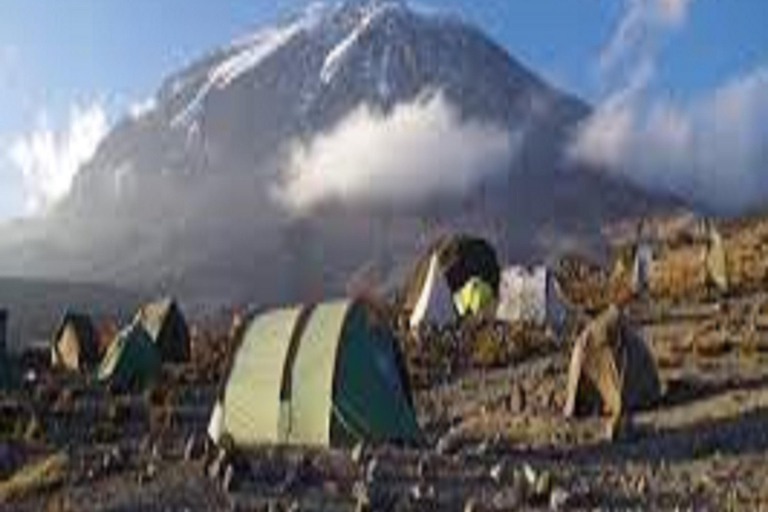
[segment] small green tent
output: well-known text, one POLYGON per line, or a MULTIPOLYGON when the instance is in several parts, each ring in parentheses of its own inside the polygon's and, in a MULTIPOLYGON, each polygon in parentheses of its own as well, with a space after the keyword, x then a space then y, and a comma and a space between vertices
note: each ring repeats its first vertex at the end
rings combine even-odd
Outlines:
POLYGON ((105 382, 114 389, 120 391, 142 389, 160 373, 161 360, 157 349, 150 336, 140 322, 135 322, 130 326, 122 331, 111 344, 98 369, 97 376, 99 381, 105 382))
POLYGON ((137 313, 135 320, 140 321, 157 346, 163 362, 184 362, 189 360, 190 346, 190 336, 188 326, 179 306, 173 298, 165 298, 142 306, 137 313))
POLYGON ((369 442, 416 442, 421 436, 412 406, 407 378, 396 341, 386 325, 378 321, 368 305, 360 301, 338 301, 311 307, 275 310, 256 317, 250 321, 244 330, 213 413, 208 433, 218 442, 223 434, 230 436, 236 445, 245 447, 267 443, 325 446, 348 446, 362 440, 369 442))

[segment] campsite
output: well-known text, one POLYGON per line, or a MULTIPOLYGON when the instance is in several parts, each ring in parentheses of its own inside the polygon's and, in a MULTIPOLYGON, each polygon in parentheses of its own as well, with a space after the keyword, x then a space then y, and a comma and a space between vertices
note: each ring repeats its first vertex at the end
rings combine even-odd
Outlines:
MULTIPOLYGON (((562 268, 501 270, 492 247, 470 236, 443 239, 413 261, 413 270, 391 301, 369 297, 234 314, 228 327, 198 324, 184 316, 183 306, 169 297, 138 306, 136 314, 105 347, 87 315, 67 310, 52 331, 48 353, 5 356, 2 398, 0 496, 3 507, 16 510, 472 510, 632 508, 744 509, 766 505, 764 485, 768 391, 768 297, 757 282, 739 276, 741 268, 729 267, 727 293, 716 282, 706 287, 691 273, 682 296, 664 287, 614 300, 616 272, 607 264, 598 278, 573 285, 562 268), (474 307, 459 312, 470 277, 497 282, 497 298, 471 294, 474 307), (583 306, 567 297, 569 288, 594 297, 583 306), (603 284, 586 293, 585 282, 603 284)), ((729 255, 761 250, 745 232, 761 223, 723 230, 727 264, 737 263, 729 255)), ((656 251, 686 250, 693 242, 656 241, 656 251)), ((650 259, 651 269, 671 260, 650 259)))
POLYGON ((228 512, 495 512, 525 510, 768 510, 768 1, 630 0, 214 0, 110 1, 0 0, 0 512, 228 512))

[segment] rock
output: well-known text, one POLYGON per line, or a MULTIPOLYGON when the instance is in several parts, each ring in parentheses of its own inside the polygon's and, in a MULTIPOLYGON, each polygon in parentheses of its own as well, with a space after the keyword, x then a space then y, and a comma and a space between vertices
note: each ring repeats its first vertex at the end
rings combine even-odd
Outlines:
POLYGON ((158 471, 158 469, 157 465, 154 461, 150 461, 147 466, 146 469, 145 473, 148 480, 149 481, 153 480, 157 475, 158 471))
POLYGON ((436 491, 434 487, 435 486, 419 483, 412 486, 409 493, 410 497, 414 502, 418 503, 427 501, 431 501, 435 500, 436 496, 436 491))
POLYGON ((560 487, 555 487, 550 494, 549 505, 550 510, 555 511, 565 510, 573 505, 572 494, 566 490, 560 487))
POLYGON ((159 442, 155 442, 152 446, 151 451, 151 457, 155 460, 162 460, 162 453, 159 442))
POLYGON ((500 510, 515 510, 525 505, 525 495, 518 486, 512 486, 512 487, 505 489, 494 494, 491 503, 494 508, 500 510))
POLYGON ((185 445, 184 454, 184 460, 188 462, 194 460, 203 455, 203 448, 197 436, 194 433, 189 436, 185 445))
POLYGON ((118 445, 114 445, 110 450, 110 455, 115 465, 122 467, 125 464, 127 455, 125 450, 124 450, 118 445))
POLYGON ((465 503, 464 507, 463 512, 478 512, 479 509, 477 501, 475 498, 469 498, 465 503))
POLYGON ((226 493, 233 492, 235 484, 236 472, 235 468, 233 464, 229 463, 225 467, 222 483, 222 488, 226 493))
POLYGON ((501 461, 492 467, 489 474, 492 480, 497 484, 502 484, 507 481, 514 477, 514 470, 503 461, 501 461))
POLYGON ((353 448, 350 454, 351 460, 356 464, 362 464, 365 454, 365 447, 363 443, 357 443, 353 448))
POLYGON ((521 414, 525 411, 526 403, 526 397, 523 389, 518 383, 513 383, 507 401, 507 408, 509 413, 514 414, 521 414))
POLYGON ((368 486, 372 485, 377 479, 379 475, 380 464, 378 457, 373 457, 368 463, 366 467, 365 476, 365 481, 368 486))
POLYGON ((539 498, 543 498, 549 496, 553 487, 553 478, 552 474, 548 471, 542 471, 538 476, 535 483, 534 490, 534 495, 539 498))
POLYGON ((484 440, 475 447, 474 452, 475 455, 482 457, 490 453, 491 449, 490 443, 486 440, 484 440))
POLYGON ((638 479, 635 485, 635 489, 638 494, 643 495, 645 494, 648 486, 646 477, 642 474, 638 479))
POLYGON ((110 452, 107 452, 102 455, 101 465, 101 469, 107 474, 111 473, 117 466, 116 461, 110 452))
POLYGON ((229 459, 228 453, 224 450, 221 449, 208 468, 208 474, 209 478, 213 479, 217 479, 221 477, 227 463, 229 459))
POLYGON ((459 444, 455 436, 450 432, 441 437, 438 442, 435 449, 438 455, 451 455, 455 453, 459 444))
POLYGON ((536 483, 537 479, 537 474, 533 468, 529 464, 524 464, 523 469, 523 473, 526 482, 529 486, 534 487, 536 483))
POLYGON ((355 510, 358 512, 366 512, 371 510, 371 501, 367 486, 363 481, 358 481, 353 485, 352 494, 356 504, 355 510))
POLYGON ((419 480, 423 480, 427 477, 428 469, 428 461, 427 457, 421 456, 418 461, 416 468, 416 476, 419 480))

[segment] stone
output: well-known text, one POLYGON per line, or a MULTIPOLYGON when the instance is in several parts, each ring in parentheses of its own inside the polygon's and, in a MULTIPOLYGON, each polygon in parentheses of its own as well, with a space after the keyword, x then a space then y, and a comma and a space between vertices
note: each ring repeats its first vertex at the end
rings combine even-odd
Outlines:
POLYGON ((525 478, 527 484, 534 488, 537 480, 537 474, 533 468, 528 464, 523 464, 523 474, 525 478))
POLYGON ((526 397, 523 389, 518 383, 513 383, 510 392, 507 402, 507 408, 509 413, 517 415, 517 414, 521 414, 525 411, 526 403, 526 397))
POLYGON ((365 447, 363 443, 357 443, 353 448, 350 454, 351 460, 356 464, 362 464, 365 454, 365 447))
POLYGON ((228 493, 233 491, 235 487, 236 471, 234 465, 230 463, 226 465, 224 472, 222 483, 222 489, 228 493))
POLYGON ((163 456, 162 457, 162 452, 159 441, 152 444, 151 455, 151 457, 156 460, 162 460, 163 456))
POLYGON ((416 477, 420 480, 426 479, 429 467, 428 459, 422 456, 419 459, 416 466, 416 477))
POLYGON ((549 505, 550 510, 555 511, 561 511, 572 507, 572 494, 566 490, 560 487, 555 487, 550 494, 549 505))
POLYGON ((189 462, 194 460, 201 456, 203 449, 199 441, 197 436, 193 432, 188 438, 185 445, 184 454, 184 460, 189 462))
POLYGON ((352 494, 355 500, 356 504, 355 510, 359 512, 370 511, 371 509, 371 502, 369 493, 367 485, 363 481, 358 481, 353 485, 352 494))
POLYGON ((493 495, 492 501, 492 505, 495 509, 502 510, 515 510, 525 505, 525 496, 519 487, 513 485, 512 487, 499 491, 493 495))
POLYGON ((474 452, 475 455, 482 457, 490 453, 491 449, 490 443, 486 440, 484 440, 475 447, 474 452))
POLYGON ((436 491, 434 487, 435 486, 419 483, 412 486, 409 493, 410 497, 413 501, 417 503, 434 500, 436 497, 436 491))
POLYGON ((479 509, 477 501, 475 498, 469 498, 465 503, 463 510, 463 512, 478 512, 479 509))
POLYGON ((497 484, 502 484, 506 482, 511 479, 514 475, 514 470, 503 461, 500 461, 491 468, 489 473, 492 480, 497 484))
POLYGON ((368 463, 366 467, 365 476, 365 481, 367 485, 371 485, 377 480, 379 475, 380 465, 378 458, 374 456, 368 463))
POLYGON ((641 495, 645 494, 648 486, 646 477, 642 474, 638 479, 635 486, 636 492, 641 495))
POLYGON ((150 481, 154 479, 157 476, 158 470, 157 464, 153 461, 150 461, 147 466, 145 471, 147 479, 150 481))
POLYGON ((221 449, 208 468, 208 474, 209 478, 213 479, 217 479, 221 477, 225 468, 226 464, 229 460, 228 453, 224 450, 221 449))
POLYGON ((436 446, 436 453, 439 455, 450 455, 456 452, 457 444, 455 437, 449 432, 440 438, 436 446))
POLYGON ((543 471, 537 476, 534 488, 534 495, 539 498, 543 498, 549 496, 554 484, 553 483, 553 478, 552 474, 548 471, 543 471))

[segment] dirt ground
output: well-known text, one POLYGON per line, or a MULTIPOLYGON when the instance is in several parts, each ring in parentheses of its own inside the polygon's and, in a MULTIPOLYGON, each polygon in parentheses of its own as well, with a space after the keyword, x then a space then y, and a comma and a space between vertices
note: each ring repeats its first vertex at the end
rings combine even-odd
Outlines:
POLYGON ((768 510, 768 457, 768 339, 757 314, 766 297, 752 294, 702 305, 633 304, 627 312, 654 349, 666 391, 657 407, 631 415, 613 439, 602 417, 568 420, 561 415, 570 347, 568 340, 529 354, 516 354, 514 362, 489 368, 462 368, 415 390, 415 402, 426 437, 424 448, 360 447, 348 452, 268 448, 236 456, 229 472, 215 460, 218 455, 201 441, 215 392, 217 372, 175 368, 166 378, 166 384, 151 392, 117 397, 76 380, 48 375, 22 390, 6 393, 0 401, 0 509, 66 511, 323 510, 502 510, 541 509, 768 510), (33 485, 15 487, 20 473, 47 459, 46 474, 33 485))

